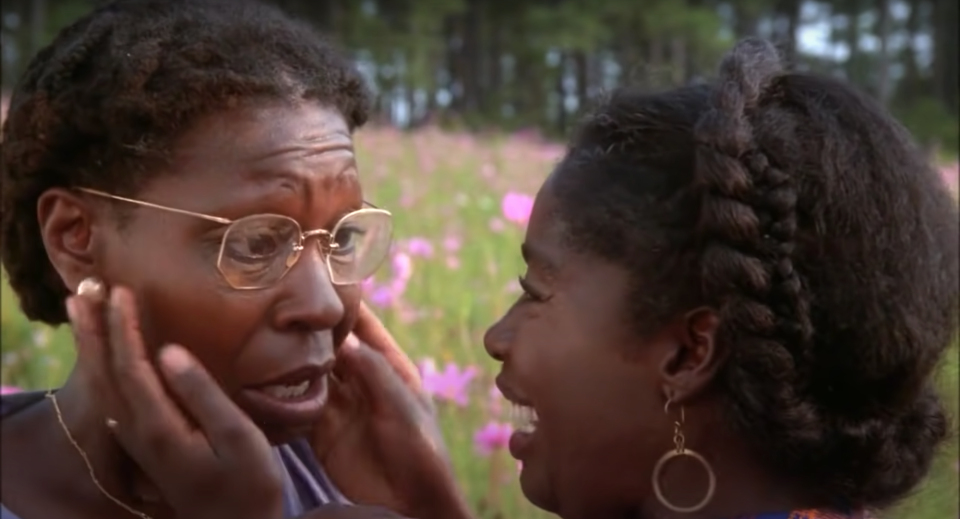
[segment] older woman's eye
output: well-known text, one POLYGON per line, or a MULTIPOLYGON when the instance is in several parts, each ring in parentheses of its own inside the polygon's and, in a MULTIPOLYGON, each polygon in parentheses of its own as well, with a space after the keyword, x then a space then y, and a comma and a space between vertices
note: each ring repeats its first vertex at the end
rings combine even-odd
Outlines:
POLYGON ((354 226, 346 226, 339 229, 334 237, 334 242, 337 246, 336 253, 341 254, 348 254, 353 253, 358 241, 362 240, 366 233, 365 229, 354 226))

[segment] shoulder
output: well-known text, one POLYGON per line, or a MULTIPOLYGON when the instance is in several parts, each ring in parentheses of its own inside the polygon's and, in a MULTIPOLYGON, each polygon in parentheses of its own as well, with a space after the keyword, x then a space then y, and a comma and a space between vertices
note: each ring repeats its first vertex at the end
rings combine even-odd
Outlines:
POLYGON ((296 519, 409 519, 404 516, 399 515, 387 509, 378 507, 358 506, 352 506, 333 504, 323 506, 315 510, 308 514, 296 519))
MULTIPOLYGON (((43 400, 47 391, 25 391, 23 392, 11 393, 0 396, 0 420, 13 415, 43 400)), ((6 516, 0 516, 0 519, 6 519, 6 516)))
POLYGON ((0 519, 20 519, 20 517, 14 514, 1 504, 0 505, 0 519))
POLYGON ((303 504, 303 509, 311 510, 319 506, 330 504, 352 504, 350 500, 344 496, 325 472, 307 441, 302 439, 276 447, 280 458, 289 479, 289 483, 296 492, 299 502, 303 504))

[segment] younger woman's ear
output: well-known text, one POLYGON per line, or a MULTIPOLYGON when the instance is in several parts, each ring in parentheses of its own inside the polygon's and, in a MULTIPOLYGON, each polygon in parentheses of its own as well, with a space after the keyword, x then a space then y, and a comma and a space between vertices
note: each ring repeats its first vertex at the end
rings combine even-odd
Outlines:
POLYGON ((669 395, 674 403, 681 404, 699 394, 712 383, 727 357, 727 352, 723 350, 716 340, 716 334, 720 321, 715 311, 708 307, 701 307, 686 314, 670 325, 673 338, 676 346, 669 356, 663 360, 660 369, 665 388, 665 395, 669 395))

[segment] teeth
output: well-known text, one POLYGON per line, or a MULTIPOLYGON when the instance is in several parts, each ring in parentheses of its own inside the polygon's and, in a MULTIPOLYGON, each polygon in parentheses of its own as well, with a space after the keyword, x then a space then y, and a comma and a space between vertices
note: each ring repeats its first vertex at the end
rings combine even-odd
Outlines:
POLYGON ((512 403, 510 410, 511 423, 514 429, 520 432, 531 433, 535 431, 538 421, 537 411, 531 407, 512 403))
POLYGON ((267 386, 263 388, 263 392, 277 399, 293 399, 302 396, 310 386, 310 381, 305 381, 296 385, 279 385, 267 386))

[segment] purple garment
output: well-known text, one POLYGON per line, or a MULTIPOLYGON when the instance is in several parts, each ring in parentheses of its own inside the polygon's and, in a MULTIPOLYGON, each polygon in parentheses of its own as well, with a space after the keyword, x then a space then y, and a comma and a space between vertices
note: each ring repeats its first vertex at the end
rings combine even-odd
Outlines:
MULTIPOLYGON (((351 504, 347 498, 343 496, 326 475, 314 456, 308 443, 303 439, 275 447, 274 451, 278 461, 283 466, 284 490, 284 518, 291 519, 327 504, 351 504)), ((0 396, 0 420, 44 399, 45 392, 25 392, 0 396)), ((21 518, 10 511, 0 503, 0 519, 35 519, 33 518, 21 518)))

